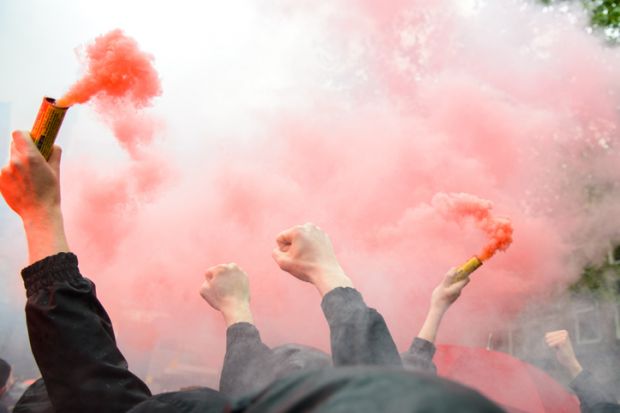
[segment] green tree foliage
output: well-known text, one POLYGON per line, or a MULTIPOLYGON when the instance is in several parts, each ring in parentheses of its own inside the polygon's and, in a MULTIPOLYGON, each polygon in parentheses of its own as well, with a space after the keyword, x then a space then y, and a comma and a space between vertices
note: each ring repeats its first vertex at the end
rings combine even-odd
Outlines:
POLYGON ((608 300, 616 300, 620 295, 620 246, 616 246, 612 254, 613 260, 608 260, 602 264, 589 266, 585 268, 580 279, 569 288, 574 293, 588 292, 592 293, 601 299, 608 300))
POLYGON ((599 1, 586 1, 586 7, 591 11, 591 21, 594 26, 605 28, 620 28, 620 0, 601 0, 599 1))
MULTIPOLYGON (((592 28, 603 33, 603 35, 611 44, 620 45, 620 0, 580 0, 590 14, 590 20, 592 28)), ((539 0, 544 4, 549 6, 557 3, 577 0, 539 0)))

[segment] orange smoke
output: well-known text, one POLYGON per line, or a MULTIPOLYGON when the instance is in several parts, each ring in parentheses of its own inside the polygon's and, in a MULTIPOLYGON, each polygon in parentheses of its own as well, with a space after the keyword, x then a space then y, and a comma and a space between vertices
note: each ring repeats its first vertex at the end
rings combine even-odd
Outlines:
POLYGON ((133 39, 126 36, 119 28, 95 39, 93 43, 87 46, 85 50, 87 69, 85 76, 71 87, 69 91, 56 103, 60 106, 65 107, 80 103, 85 103, 95 96, 105 99, 126 99, 136 107, 140 108, 149 104, 151 98, 161 93, 159 78, 152 64, 154 57, 139 50, 137 42, 133 39))
POLYGON ((513 230, 512 225, 509 219, 504 217, 499 217, 491 215, 492 204, 490 201, 465 193, 437 193, 432 200, 432 204, 436 211, 446 219, 452 220, 459 223, 462 223, 469 219, 473 219, 477 227, 490 237, 490 241, 477 255, 480 260, 485 261, 492 257, 499 250, 506 250, 512 242, 512 236, 513 230))

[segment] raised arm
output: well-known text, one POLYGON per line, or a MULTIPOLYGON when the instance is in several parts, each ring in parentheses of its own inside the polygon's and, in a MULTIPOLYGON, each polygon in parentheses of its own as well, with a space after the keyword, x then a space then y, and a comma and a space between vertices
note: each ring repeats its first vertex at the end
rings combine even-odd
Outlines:
POLYGON ((281 269, 289 273, 300 280, 313 284, 323 298, 321 305, 330 328, 333 365, 337 366, 350 365, 402 365, 398 352, 383 317, 375 310, 366 305, 360 293, 354 289, 351 279, 345 274, 336 257, 331 241, 326 233, 317 226, 309 223, 290 228, 279 234, 276 240, 277 246, 273 251, 273 257, 281 269))
POLYGON ((226 352, 220 378, 220 392, 228 396, 235 397, 259 390, 270 383, 275 377, 272 362, 272 350, 262 342, 259 331, 255 326, 250 306, 250 294, 247 274, 235 263, 217 265, 208 269, 205 273, 205 279, 200 290, 200 294, 209 305, 221 313, 227 326, 226 337, 226 352))
POLYGON ((452 304, 457 300, 460 295, 463 288, 469 283, 470 279, 466 278, 455 283, 453 279, 456 274, 455 269, 451 269, 437 286, 433 291, 431 296, 430 303, 426 318, 417 336, 434 344, 443 317, 452 304))
POLYGON ((564 330, 558 330, 545 333, 545 341, 548 347, 554 351, 557 361, 565 370, 570 376, 572 380, 570 386, 578 397, 580 402, 581 412, 588 413, 600 411, 618 411, 617 401, 612 391, 597 381, 591 373, 583 368, 577 358, 572 345, 568 331, 564 330))
POLYGON ((27 324, 32 351, 46 384, 50 399, 58 412, 125 412, 151 395, 144 383, 128 370, 126 361, 117 347, 110 319, 96 296, 94 284, 80 274, 76 255, 70 254, 64 230, 60 202, 59 172, 61 153, 60 147, 54 147, 50 160, 46 161, 36 148, 27 132, 14 132, 9 164, 0 171, 0 191, 7 203, 22 219, 28 243, 30 265, 22 271, 28 299, 26 306, 27 324))
POLYGON ((431 295, 429 307, 423 325, 418 334, 414 339, 408 351, 402 355, 404 365, 415 369, 424 370, 435 372, 436 368, 432 361, 435 351, 435 342, 441 322, 445 314, 450 307, 459 297, 463 288, 469 283, 470 279, 468 278, 455 282, 456 270, 452 268, 443 278, 440 283, 436 286, 431 295))

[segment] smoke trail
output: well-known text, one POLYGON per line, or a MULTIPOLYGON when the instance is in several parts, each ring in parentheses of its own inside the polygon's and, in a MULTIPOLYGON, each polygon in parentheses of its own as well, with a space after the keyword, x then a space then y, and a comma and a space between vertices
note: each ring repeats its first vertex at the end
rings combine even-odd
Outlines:
POLYGON ((73 85, 67 93, 58 101, 58 105, 63 106, 85 103, 95 96, 107 102, 112 102, 116 99, 127 100, 137 109, 149 105, 152 98, 160 94, 161 90, 158 75, 152 65, 153 57, 141 51, 136 41, 126 36, 119 28, 95 39, 93 43, 86 46, 85 51, 87 70, 83 78, 73 85))
POLYGON ((512 242, 512 237, 513 229, 509 219, 503 217, 499 217, 491 215, 492 204, 490 201, 479 198, 473 195, 462 193, 444 194, 446 193, 438 193, 433 198, 431 203, 438 213, 446 219, 454 221, 462 225, 466 223, 467 219, 473 219, 478 227, 485 232, 490 239, 490 241, 477 256, 483 261, 490 258, 499 250, 504 251, 509 247, 512 242))
POLYGON ((157 122, 141 110, 151 105, 153 99, 161 94, 161 87, 158 75, 153 65, 154 57, 140 50, 135 40, 125 35, 122 30, 116 29, 95 39, 92 43, 86 46, 84 51, 85 75, 69 89, 67 93, 58 101, 58 105, 63 106, 85 103, 94 99, 94 108, 113 131, 119 142, 135 159, 141 147, 150 143, 154 137, 157 122))
MULTIPOLYGON (((494 276, 475 278, 446 322, 443 338, 463 343, 484 344, 489 331, 502 326, 529 301, 564 287, 578 276, 580 263, 566 260, 575 246, 573 235, 588 223, 574 178, 593 168, 577 157, 588 147, 591 158, 617 159, 617 154, 598 145, 589 125, 617 125, 614 97, 607 94, 607 87, 616 83, 612 66, 592 62, 612 62, 617 58, 577 29, 535 9, 521 9, 521 2, 478 5, 471 10, 453 9, 450 1, 432 3, 416 2, 369 10, 343 7, 276 12, 305 24, 319 24, 321 37, 305 41, 316 49, 292 48, 305 63, 327 55, 316 71, 297 75, 294 89, 274 94, 284 102, 245 114, 260 127, 249 132, 251 139, 241 138, 236 115, 224 132, 204 132, 199 137, 219 141, 211 146, 193 133, 197 119, 188 125, 192 153, 180 157, 151 141, 151 150, 162 154, 148 171, 162 178, 171 176, 145 195, 132 182, 140 171, 122 166, 118 175, 108 169, 76 173, 86 194, 67 201, 71 211, 66 218, 87 273, 97 274, 102 291, 113 291, 108 298, 121 320, 136 309, 170 315, 155 323, 162 336, 197 330, 209 314, 195 294, 202 269, 219 262, 237 261, 250 273, 255 307, 267 338, 275 342, 297 341, 325 348, 326 333, 315 296, 277 271, 268 253, 279 230, 300 222, 315 221, 330 233, 345 268, 368 300, 385 314, 400 345, 404 346, 414 335, 431 291, 447 269, 471 256, 471 246, 487 243, 484 234, 459 231, 428 203, 436 193, 469 192, 494 201, 496 209, 510 217, 518 235, 509 250, 480 269, 494 276), (284 314, 303 313, 312 332, 284 314), (563 45, 568 38, 575 47, 569 53, 563 45), (587 57, 574 64, 574 52, 587 57), (93 208, 82 208, 86 198, 93 208)), ((603 236, 598 229, 590 241, 600 252, 603 236)), ((616 175, 613 169, 599 168, 599 176, 610 180, 616 175)), ((201 73, 194 78, 193 89, 199 90, 204 81, 201 73)), ((220 326, 213 320, 206 329, 218 335, 220 326)), ((299 67, 291 62, 287 68, 293 72, 299 67)))
POLYGON ((158 155, 149 150, 157 130, 162 129, 162 122, 154 118, 144 111, 162 91, 159 77, 153 65, 154 57, 140 50, 138 43, 124 34, 122 30, 117 29, 98 37, 84 48, 85 74, 59 101, 60 106, 69 106, 92 101, 94 109, 111 129, 118 141, 131 157, 130 163, 111 170, 105 177, 93 170, 83 170, 81 190, 82 198, 93 205, 88 211, 77 207, 75 218, 86 231, 84 237, 106 260, 116 252, 115 239, 122 238, 123 232, 128 230, 142 203, 147 201, 164 181, 169 168, 158 155))
MULTIPOLYGON (((166 88, 160 102, 168 105, 166 124, 172 126, 165 141, 135 134, 150 130, 128 117, 116 133, 135 130, 123 142, 131 160, 122 154, 63 157, 63 201, 71 247, 79 254, 82 271, 94 279, 127 349, 134 350, 174 342, 186 353, 200 354, 214 366, 221 362, 224 342, 221 321, 200 300, 197 292, 204 267, 234 260, 249 272, 257 323, 268 343, 300 342, 328 349, 328 335, 315 292, 278 271, 269 254, 279 230, 312 220, 329 232, 343 266, 369 303, 383 312, 400 347, 405 348, 420 326, 430 293, 447 269, 471 256, 471 248, 489 241, 480 231, 463 231, 440 216, 429 202, 436 193, 470 193, 493 201, 494 209, 510 217, 516 236, 508 251, 489 261, 472 280, 444 322, 439 340, 485 346, 489 331, 504 327, 528 302, 557 292, 577 278, 582 264, 600 257, 609 242, 620 237, 608 218, 620 214, 618 132, 618 51, 604 48, 585 32, 575 11, 542 13, 539 7, 523 1, 414 1, 387 2, 304 2, 231 12, 228 16, 245 24, 217 26, 219 31, 207 32, 222 16, 192 13, 195 23, 170 33, 170 51, 166 88)), ((73 132, 82 136, 91 132, 85 128, 73 132)))

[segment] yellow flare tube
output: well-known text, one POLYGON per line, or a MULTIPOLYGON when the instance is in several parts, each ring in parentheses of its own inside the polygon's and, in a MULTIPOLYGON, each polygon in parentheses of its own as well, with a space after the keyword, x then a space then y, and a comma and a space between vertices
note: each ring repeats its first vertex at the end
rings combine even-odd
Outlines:
POLYGON ((68 107, 64 107, 58 106, 54 98, 44 97, 31 132, 31 135, 35 144, 47 161, 52 153, 53 145, 65 115, 67 111, 68 107))
POLYGON ((469 276, 473 272, 480 267, 483 263, 478 257, 474 256, 461 265, 456 269, 456 274, 453 279, 452 284, 463 280, 469 276))

